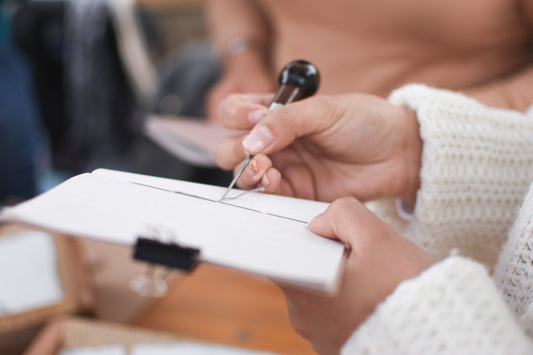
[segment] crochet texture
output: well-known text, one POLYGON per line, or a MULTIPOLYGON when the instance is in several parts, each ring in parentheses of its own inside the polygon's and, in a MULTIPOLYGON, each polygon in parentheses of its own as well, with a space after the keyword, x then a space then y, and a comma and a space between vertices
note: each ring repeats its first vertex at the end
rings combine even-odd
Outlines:
POLYGON ((417 112, 424 144, 422 160, 421 183, 413 218, 409 223, 399 220, 394 214, 391 201, 378 203, 374 207, 399 228, 413 241, 436 257, 444 259, 417 277, 400 284, 397 288, 353 334, 343 348, 343 354, 533 354, 533 344, 530 337, 533 333, 533 185, 527 190, 533 179, 533 118, 510 111, 488 108, 460 94, 430 88, 420 85, 409 85, 394 92, 389 99, 393 103, 410 107, 417 112), (483 264, 462 256, 448 256, 452 249, 494 268, 492 279, 483 264))

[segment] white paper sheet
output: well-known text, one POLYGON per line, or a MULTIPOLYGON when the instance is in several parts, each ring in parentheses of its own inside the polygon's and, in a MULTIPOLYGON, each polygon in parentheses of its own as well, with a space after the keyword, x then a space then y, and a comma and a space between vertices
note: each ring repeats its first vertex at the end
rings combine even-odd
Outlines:
MULTIPOLYGON (((231 190, 225 202, 229 204, 259 210, 268 214, 273 214, 280 215, 307 223, 309 223, 313 217, 325 211, 329 204, 321 202, 268 194, 258 193, 247 193, 243 195, 245 191, 236 188, 231 190)), ((92 174, 108 177, 119 181, 130 182, 152 186, 165 190, 176 191, 183 191, 189 194, 203 197, 212 200, 219 200, 227 189, 223 187, 170 179, 106 169, 96 169, 92 174)))
POLYGON ((191 164, 203 167, 216 167, 214 156, 215 147, 221 141, 229 136, 241 134, 243 132, 228 129, 219 125, 184 117, 172 117, 150 116, 145 123, 144 130, 146 134, 155 142, 175 156, 191 164))
POLYGON ((155 229, 163 231, 165 235, 173 234, 175 242, 181 245, 201 249, 201 260, 324 291, 332 291, 336 288, 342 268, 343 256, 343 244, 317 236, 309 231, 306 224, 312 217, 326 208, 327 204, 257 193, 250 193, 236 200, 226 200, 222 203, 213 202, 222 196, 224 188, 220 187, 103 170, 99 170, 92 174, 83 174, 73 178, 40 196, 13 208, 5 209, 0 216, 0 220, 19 221, 67 234, 132 245, 137 237, 155 229), (186 194, 170 192, 180 191, 186 194))
POLYGON ((64 297, 57 271, 57 259, 55 246, 52 236, 43 232, 34 231, 18 233, 0 238, 0 315, 21 313, 47 306, 60 303, 64 297))

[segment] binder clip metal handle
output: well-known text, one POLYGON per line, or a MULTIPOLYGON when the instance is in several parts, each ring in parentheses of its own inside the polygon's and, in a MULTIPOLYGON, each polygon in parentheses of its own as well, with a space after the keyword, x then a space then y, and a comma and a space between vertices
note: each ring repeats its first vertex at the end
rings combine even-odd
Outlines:
POLYGON ((185 271, 190 272, 197 266, 200 252, 199 249, 183 247, 175 243, 163 243, 149 238, 139 237, 134 247, 134 259, 179 269, 185 271))
POLYGON ((130 288, 142 296, 149 297, 161 297, 165 295, 168 289, 167 279, 171 273, 171 268, 178 269, 186 272, 190 272, 195 268, 199 261, 199 249, 182 247, 173 242, 167 243, 162 242, 149 238, 139 237, 134 247, 134 259, 150 263, 145 273, 130 280, 130 288), (156 272, 156 264, 168 267, 164 272, 156 272))

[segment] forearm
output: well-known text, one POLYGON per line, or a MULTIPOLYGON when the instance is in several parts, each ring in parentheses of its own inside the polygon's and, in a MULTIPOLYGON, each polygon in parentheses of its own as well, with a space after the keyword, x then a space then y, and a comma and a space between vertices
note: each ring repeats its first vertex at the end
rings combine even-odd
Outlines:
POLYGON ((269 25, 264 15, 256 2, 251 0, 208 0, 206 3, 206 12, 208 28, 214 48, 221 58, 224 65, 229 65, 232 60, 255 60, 267 63, 266 57, 268 52, 269 42, 269 25), (237 48, 237 53, 232 53, 232 45, 236 44, 235 40, 243 40, 247 42, 241 47, 247 47, 242 52, 237 48))
POLYGON ((491 107, 504 108, 525 112, 533 103, 533 65, 529 65, 518 72, 501 79, 492 82, 486 85, 475 87, 462 91, 467 95, 491 107))

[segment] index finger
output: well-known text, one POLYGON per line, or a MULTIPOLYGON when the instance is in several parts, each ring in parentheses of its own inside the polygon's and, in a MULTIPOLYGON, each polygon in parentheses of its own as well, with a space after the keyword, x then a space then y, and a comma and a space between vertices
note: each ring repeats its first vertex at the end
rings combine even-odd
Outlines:
POLYGON ((250 119, 250 113, 254 111, 268 111, 267 107, 273 98, 273 94, 233 94, 228 96, 218 105, 217 112, 217 117, 219 122, 226 127, 239 130, 250 130, 258 121, 254 119, 250 119))
POLYGON ((269 112, 252 130, 248 136, 243 141, 244 148, 248 153, 255 154, 260 153, 269 154, 280 150, 288 146, 296 139, 307 135, 321 132, 329 126, 336 117, 331 108, 334 107, 329 98, 317 96, 279 107, 274 110, 269 112))

